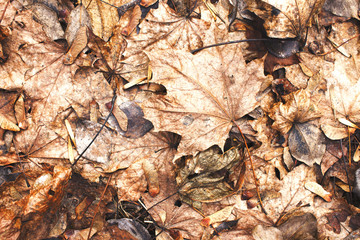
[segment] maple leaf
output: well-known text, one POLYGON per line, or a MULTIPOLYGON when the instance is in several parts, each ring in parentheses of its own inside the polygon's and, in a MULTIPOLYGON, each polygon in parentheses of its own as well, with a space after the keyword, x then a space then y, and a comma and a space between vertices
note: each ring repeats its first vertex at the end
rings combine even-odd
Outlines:
POLYGON ((167 95, 150 99, 142 104, 146 118, 152 121, 157 131, 165 130, 180 134, 183 138, 177 151, 190 155, 195 152, 204 150, 213 145, 223 146, 229 131, 236 121, 254 109, 258 104, 256 96, 261 84, 266 79, 261 71, 256 67, 257 61, 245 64, 240 48, 236 46, 225 46, 210 50, 205 50, 196 55, 177 50, 165 51, 161 50, 148 52, 151 63, 154 81, 165 86, 167 90, 167 95))

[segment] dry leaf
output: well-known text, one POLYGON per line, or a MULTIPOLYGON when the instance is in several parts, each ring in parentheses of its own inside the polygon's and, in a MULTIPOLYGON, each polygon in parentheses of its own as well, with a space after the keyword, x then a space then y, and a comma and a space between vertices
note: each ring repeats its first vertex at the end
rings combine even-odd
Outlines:
POLYGON ((49 210, 55 212, 61 201, 64 194, 64 191, 68 181, 69 181, 71 174, 71 169, 63 168, 65 167, 55 166, 53 176, 49 174, 45 174, 38 178, 36 183, 30 192, 30 194, 23 199, 21 201, 23 207, 22 216, 28 219, 30 214, 41 214, 49 210))
POLYGON ((319 11, 323 4, 325 0, 292 0, 288 1, 284 0, 276 1, 278 0, 262 0, 276 8, 272 10, 271 18, 267 19, 263 19, 266 21, 264 25, 268 32, 268 36, 276 38, 297 37, 302 37, 302 34, 304 34, 304 29, 311 24, 311 18, 319 11))
POLYGON ((40 3, 36 3, 30 6, 33 11, 34 18, 40 22, 43 26, 43 28, 46 34, 50 39, 55 40, 61 39, 64 38, 64 31, 62 28, 58 19, 57 13, 52 9, 44 4, 40 3))
POLYGON ((239 164, 242 164, 239 180, 245 175, 245 164, 241 163, 241 154, 239 149, 233 148, 222 154, 221 150, 218 146, 214 146, 204 151, 199 153, 193 157, 189 157, 189 156, 176 160, 177 166, 178 167, 176 180, 179 187, 179 193, 183 201, 192 205, 196 206, 200 205, 196 202, 211 202, 218 201, 238 191, 241 187, 242 183, 235 187, 235 184, 226 180, 225 176, 234 171, 233 167, 239 164))
POLYGON ((275 104, 273 108, 270 116, 275 120, 273 127, 278 130, 283 134, 287 134, 292 127, 294 123, 303 123, 321 117, 320 113, 316 105, 311 101, 310 94, 304 90, 300 90, 292 93, 286 97, 286 103, 279 103, 275 104))
POLYGON ((88 0, 81 2, 86 8, 91 20, 91 27, 95 35, 96 35, 102 39, 107 42, 111 36, 114 26, 119 22, 119 16, 116 8, 110 5, 120 6, 126 3, 126 0, 118 1, 111 0, 104 2, 98 0, 90 1, 92 0, 88 0))
POLYGON ((151 67, 153 71, 153 81, 165 85, 168 95, 150 99, 142 104, 145 115, 153 124, 157 131, 164 129, 183 135, 178 151, 187 154, 192 154, 198 150, 204 150, 215 144, 223 146, 229 131, 233 125, 233 121, 237 120, 254 109, 258 105, 256 95, 265 76, 255 66, 256 61, 246 65, 243 60, 240 48, 230 45, 209 50, 202 51, 195 56, 181 51, 153 51, 148 53, 151 60, 151 67), (197 64, 203 62, 202 67, 197 64))
POLYGON ((67 41, 70 47, 73 43, 75 39, 78 34, 78 31, 83 27, 87 27, 90 29, 92 29, 90 21, 90 17, 88 12, 86 8, 82 5, 81 4, 76 7, 76 8, 72 10, 69 16, 69 21, 65 34, 65 38, 67 41))
POLYGON ((205 227, 207 227, 214 223, 225 221, 230 215, 234 207, 235 206, 228 206, 208 216, 203 219, 202 220, 200 224, 205 227))
POLYGON ((315 182, 306 182, 305 184, 305 188, 314 193, 318 195, 324 199, 326 201, 330 202, 332 194, 324 190, 322 186, 315 182))
POLYGON ((299 123, 294 125, 290 132, 288 140, 289 145, 289 149, 292 156, 298 160, 310 166, 311 166, 315 163, 320 164, 321 160, 323 157, 326 150, 325 137, 321 130, 314 125, 307 123, 299 123))
POLYGON ((7 130, 14 131, 20 131, 20 129, 17 125, 17 121, 16 121, 14 109, 15 107, 15 103, 19 95, 19 93, 15 91, 7 91, 3 89, 0 89, 0 128, 7 130))

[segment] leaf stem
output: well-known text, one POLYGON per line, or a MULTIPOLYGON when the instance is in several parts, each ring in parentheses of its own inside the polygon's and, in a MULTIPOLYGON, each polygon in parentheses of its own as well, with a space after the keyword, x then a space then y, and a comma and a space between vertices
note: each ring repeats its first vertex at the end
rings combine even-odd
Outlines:
POLYGON ((114 95, 111 102, 112 103, 110 111, 108 115, 100 129, 96 134, 92 140, 82 152, 76 159, 72 165, 71 164, 72 168, 84 154, 93 143, 99 135, 102 130, 105 126, 109 119, 112 113, 115 104, 116 96, 117 96, 115 93, 114 95))
POLYGON ((261 208, 263 212, 267 215, 267 213, 264 207, 261 199, 259 187, 255 171, 252 158, 250 152, 247 142, 244 135, 241 130, 239 126, 235 121, 236 120, 232 120, 232 121, 238 129, 244 141, 245 146, 248 154, 249 156, 250 163, 253 175, 254 178, 257 195, 260 205, 261 208))

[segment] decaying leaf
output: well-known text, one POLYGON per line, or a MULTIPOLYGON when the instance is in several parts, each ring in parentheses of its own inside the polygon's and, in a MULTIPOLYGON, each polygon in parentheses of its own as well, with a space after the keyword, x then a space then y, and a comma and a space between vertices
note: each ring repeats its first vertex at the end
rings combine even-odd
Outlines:
POLYGON ((145 159, 143 163, 143 167, 145 175, 147 180, 149 191, 149 193, 151 197, 155 197, 160 191, 159 184, 159 180, 158 173, 155 168, 153 164, 152 164, 147 160, 145 159))
POLYGON ((321 117, 320 113, 316 105, 311 101, 310 94, 304 90, 300 90, 290 94, 286 98, 286 103, 279 103, 275 104, 272 111, 271 116, 275 121, 273 127, 278 130, 283 134, 287 134, 292 127, 294 123, 303 123, 321 117))
POLYGON ((116 25, 119 20, 119 16, 116 8, 110 5, 115 5, 120 6, 126 3, 128 1, 114 1, 112 0, 106 1, 106 3, 99 0, 91 1, 92 0, 87 0, 82 2, 86 8, 88 13, 91 20, 91 24, 94 34, 98 36, 104 40, 104 41, 108 41, 112 34, 113 27, 116 25))
POLYGON ((325 200, 329 202, 331 199, 332 194, 324 190, 322 186, 315 182, 308 182, 306 183, 305 184, 305 188, 321 197, 325 200))
POLYGON ((255 68, 255 62, 245 64, 239 47, 227 45, 211 51, 205 50, 195 55, 181 51, 153 51, 148 53, 151 61, 151 67, 153 71, 153 81, 164 85, 167 90, 167 95, 152 99, 142 104, 145 115, 154 125, 155 129, 159 130, 166 129, 183 136, 178 151, 188 155, 200 150, 204 150, 215 144, 223 146, 228 133, 235 121, 251 111, 258 105, 256 94, 260 87, 261 83, 265 78, 262 72, 255 68), (198 62, 203 62, 202 67, 198 66, 198 62))
POLYGON ((7 91, 3 89, 0 89, 0 128, 7 130, 14 131, 20 131, 20 129, 17 125, 17 122, 15 117, 14 106, 19 94, 18 92, 14 91, 7 91))
POLYGON ((304 34, 304 29, 310 25, 313 15, 317 13, 322 6, 325 0, 310 0, 312 1, 304 0, 276 1, 277 0, 262 0, 265 2, 276 8, 272 10, 270 19, 264 19, 266 22, 265 27, 268 31, 269 37, 281 38, 292 37, 298 37, 302 34, 304 34))
POLYGON ((294 125, 290 132, 288 141, 289 145, 289 149, 292 156, 298 160, 303 162, 310 166, 311 166, 315 163, 320 164, 322 158, 326 150, 325 137, 321 130, 314 125, 307 123, 299 123, 294 125))
POLYGON ((45 32, 47 36, 53 40, 61 39, 64 38, 64 31, 62 28, 58 19, 57 13, 52 9, 44 4, 40 3, 36 3, 31 6, 31 7, 33 11, 34 17, 37 20, 42 24, 45 32))
POLYGON ((232 211, 234 206, 229 206, 222 209, 206 217, 201 221, 201 225, 205 227, 207 227, 214 223, 225 221, 228 218, 232 211))
POLYGON ((45 174, 39 177, 33 187, 29 195, 25 197, 22 201, 23 208, 22 215, 24 219, 29 219, 30 214, 41 214, 49 210, 56 211, 56 209, 59 205, 62 199, 66 185, 70 178, 72 170, 63 167, 55 166, 53 175, 49 174, 45 174))
POLYGON ((232 169, 235 165, 242 164, 239 180, 245 173, 245 164, 241 162, 241 153, 237 148, 233 148, 222 154, 221 149, 217 146, 213 146, 205 151, 201 152, 193 157, 184 157, 177 160, 178 167, 176 180, 179 187, 179 192, 182 198, 182 200, 190 204, 198 204, 195 202, 210 202, 217 201, 235 193, 241 186, 235 186, 235 184, 227 181, 226 176, 231 174, 233 170, 232 169))

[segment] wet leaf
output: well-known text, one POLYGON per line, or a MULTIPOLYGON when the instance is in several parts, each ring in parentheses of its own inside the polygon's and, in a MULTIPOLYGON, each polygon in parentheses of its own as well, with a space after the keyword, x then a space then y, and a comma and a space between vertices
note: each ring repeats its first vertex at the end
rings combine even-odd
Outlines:
POLYGON ((325 137, 319 128, 309 123, 299 123, 294 125, 290 132, 288 141, 289 145, 289 149, 292 156, 298 160, 305 163, 311 167, 314 163, 320 164, 322 158, 326 150, 325 137))

